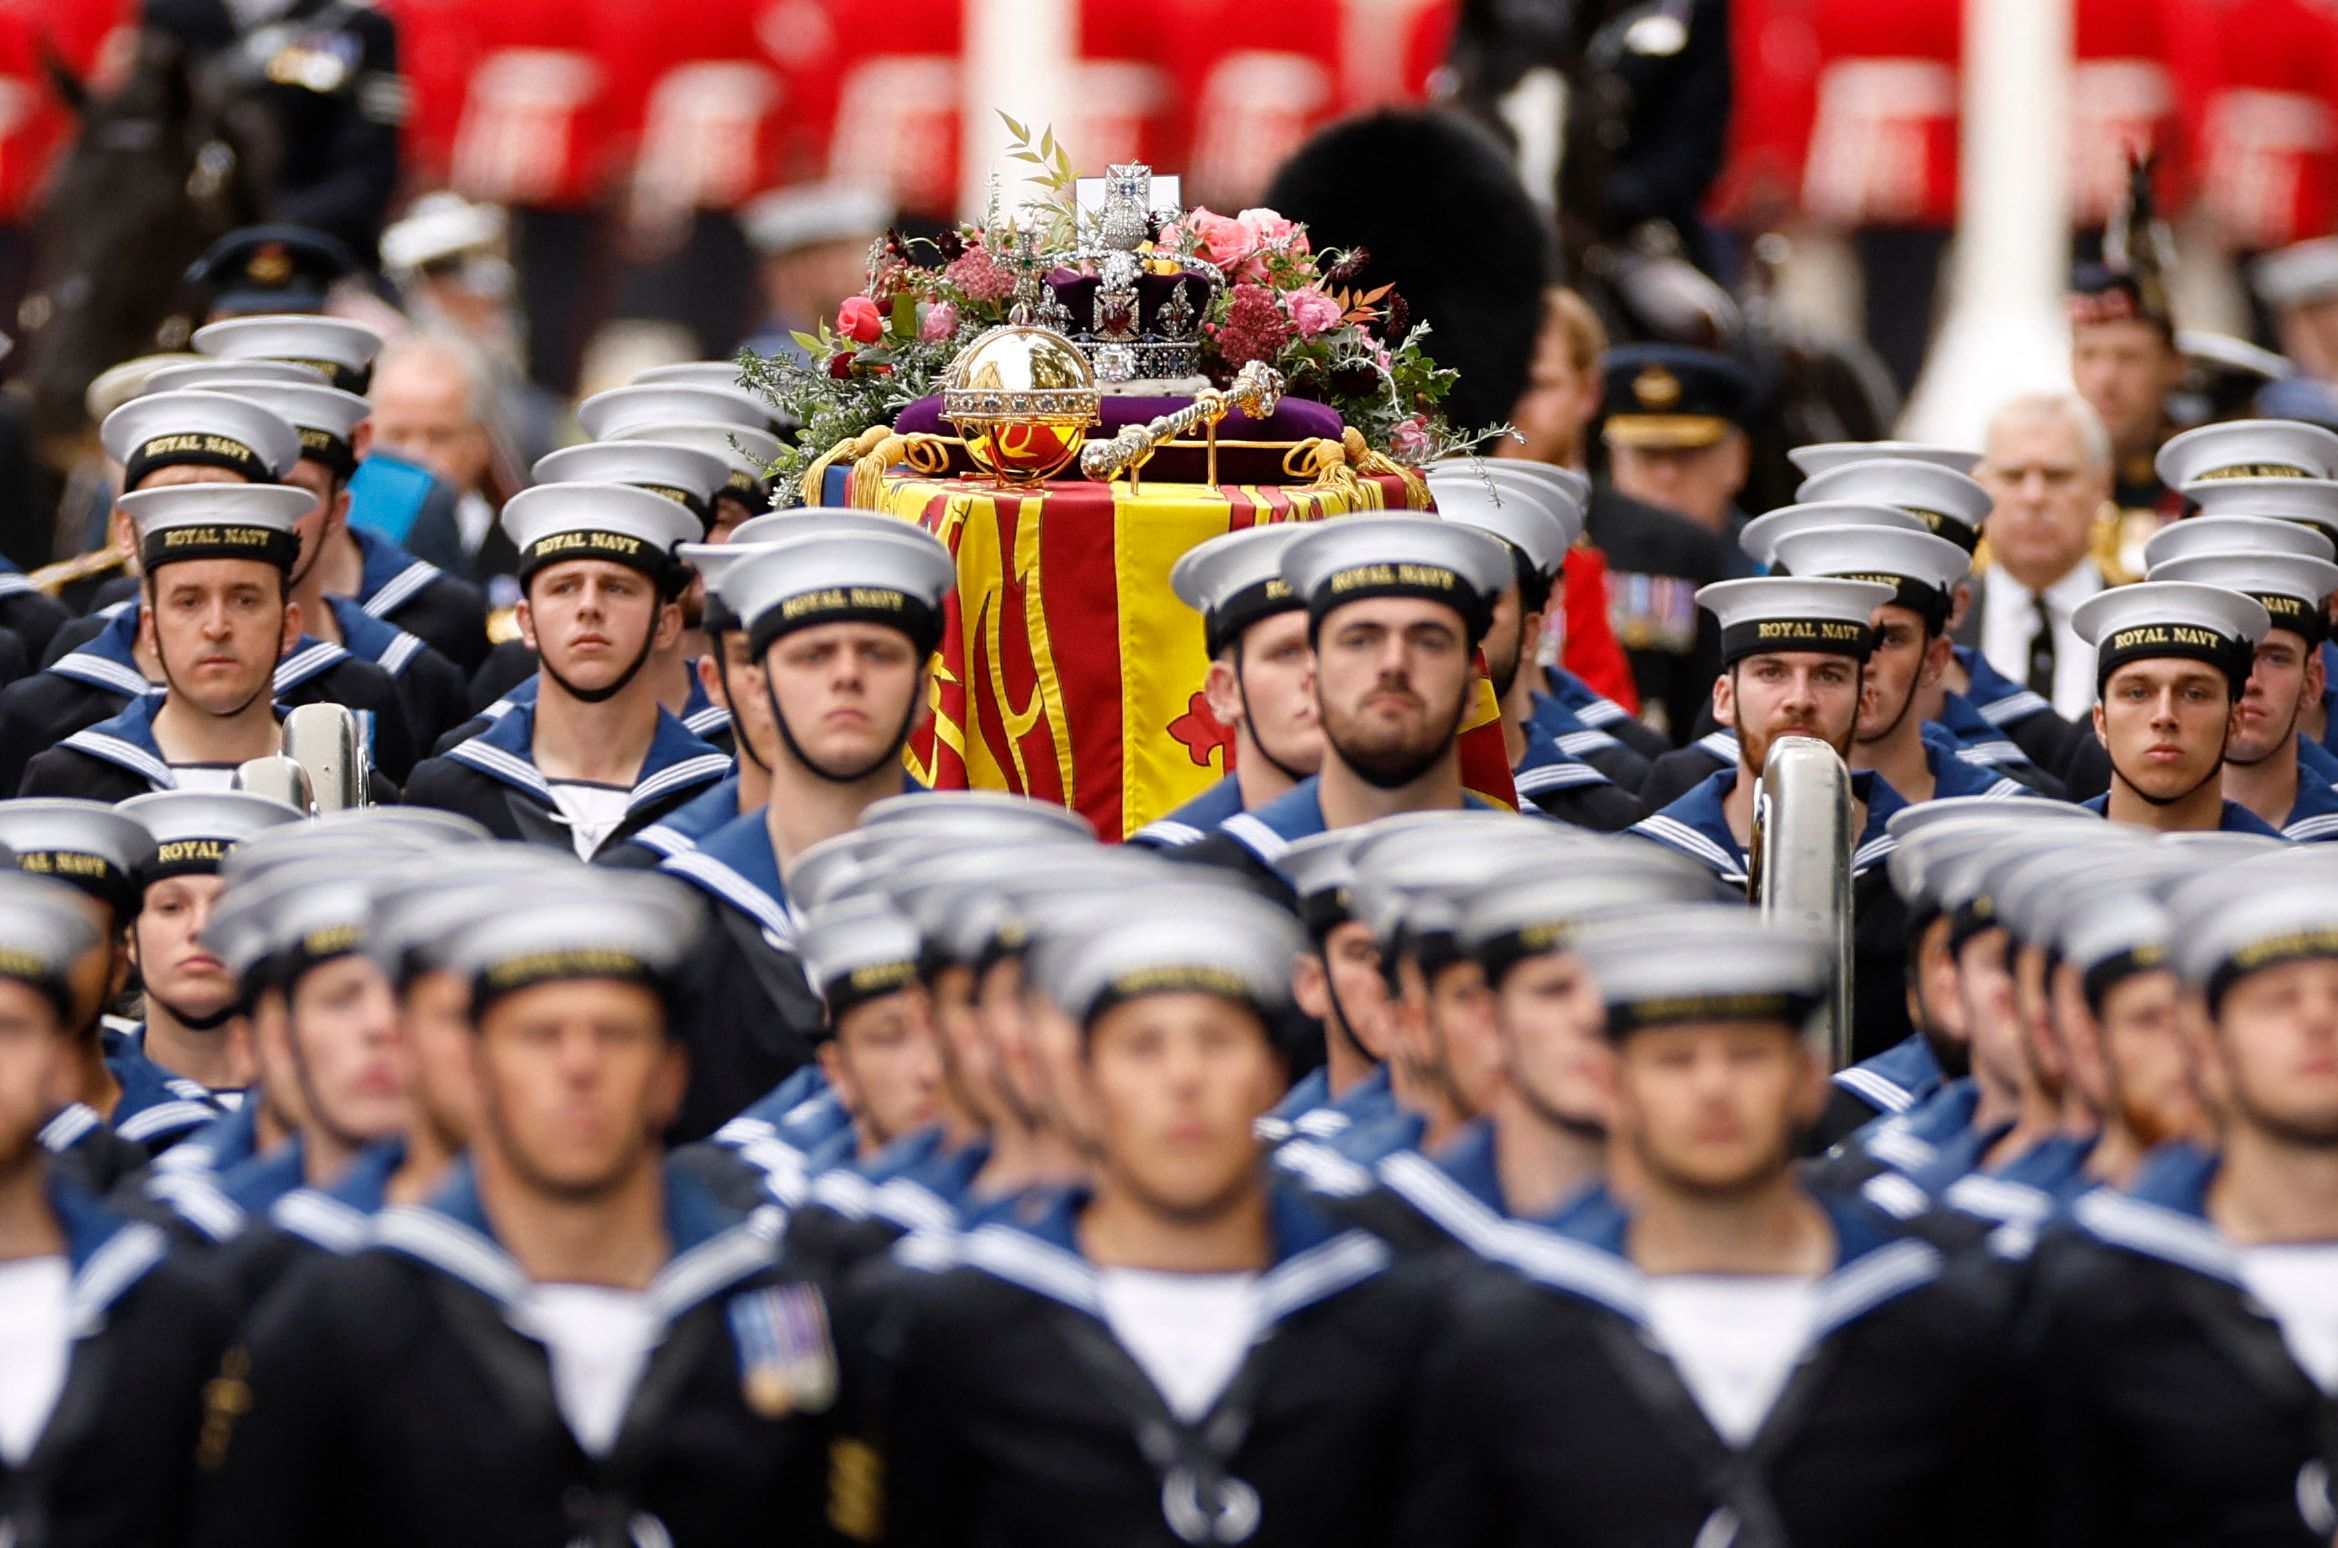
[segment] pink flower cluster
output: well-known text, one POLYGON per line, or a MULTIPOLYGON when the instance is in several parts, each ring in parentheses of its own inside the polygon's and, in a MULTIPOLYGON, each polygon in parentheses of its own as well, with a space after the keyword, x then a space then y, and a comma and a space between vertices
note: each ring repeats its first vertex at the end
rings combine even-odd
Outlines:
POLYGON ((1238 216, 1226 217, 1198 207, 1186 214, 1183 224, 1163 229, 1162 245, 1175 247, 1186 229, 1196 235, 1199 253, 1237 280, 1263 280, 1266 270, 1265 255, 1272 250, 1302 256, 1312 251, 1301 226, 1270 209, 1255 208, 1242 211, 1238 216))
POLYGON ((1015 290, 1015 277, 985 246, 970 244, 961 256, 948 264, 944 271, 944 278, 971 301, 982 303, 1002 302, 1010 298, 1015 290))
POLYGON ((1286 293, 1283 299, 1300 338, 1312 339, 1339 326, 1345 315, 1338 301, 1313 285, 1286 293))
POLYGON ((1274 361, 1298 329, 1271 289, 1256 283, 1240 283, 1233 288, 1225 321, 1216 327, 1216 340, 1227 367, 1235 370, 1252 360, 1274 361))

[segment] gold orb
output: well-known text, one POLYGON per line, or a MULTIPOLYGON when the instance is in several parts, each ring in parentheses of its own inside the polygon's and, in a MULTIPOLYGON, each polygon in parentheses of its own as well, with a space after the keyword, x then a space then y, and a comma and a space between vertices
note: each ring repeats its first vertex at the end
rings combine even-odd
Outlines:
POLYGON ((941 414, 957 428, 977 465, 1007 484, 1030 486, 1054 475, 1075 461, 1084 444, 1088 428, 1099 421, 1099 395, 1093 368, 1080 350, 1061 334, 1042 328, 1011 324, 989 329, 955 359, 944 379, 941 414))

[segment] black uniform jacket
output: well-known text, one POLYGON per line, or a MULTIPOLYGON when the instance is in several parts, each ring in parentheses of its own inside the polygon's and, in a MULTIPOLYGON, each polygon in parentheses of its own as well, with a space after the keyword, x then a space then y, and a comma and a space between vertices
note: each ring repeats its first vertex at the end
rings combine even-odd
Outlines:
POLYGON ((197 1542, 237 1548, 325 1544, 630 1548, 637 1544, 820 1543, 827 1412, 836 1397, 837 1372, 824 1297, 781 1271, 767 1233, 669 1172, 665 1207, 676 1254, 648 1291, 664 1325, 606 1457, 586 1453, 560 1414, 546 1345, 527 1330, 527 1278, 495 1240, 466 1171, 429 1206, 394 1206, 374 1218, 372 1245, 349 1256, 318 1255, 296 1266, 252 1317, 239 1352, 247 1385, 242 1408, 205 1481, 197 1542))
POLYGON ((1507 1268, 1486 1268, 1461 1295, 1432 1353, 1407 1473, 1412 1487, 1398 1535, 1408 1548, 1497 1545, 1737 1543, 1742 1548, 1847 1548, 1881 1543, 1959 1545, 2012 1540, 2019 1492, 1997 1439, 2012 1427, 2005 1385, 2010 1276, 1981 1256, 1954 1259, 1875 1210, 1829 1198, 1839 1244, 1838 1268, 1819 1283, 1817 1321, 1805 1351, 1757 1433, 1741 1448, 1717 1433, 1645 1319, 1646 1278, 1619 1252, 1625 1217, 1613 1213, 1604 1240, 1525 1230, 1510 1233, 1507 1268))
POLYGON ((206 1389, 229 1333, 228 1311, 195 1272, 169 1258, 165 1235, 153 1225, 126 1221, 108 1211, 76 1180, 53 1173, 48 1197, 66 1238, 71 1345, 63 1388, 31 1453, 20 1466, 0 1462, 0 1540, 33 1548, 142 1548, 183 1542, 206 1389))
POLYGON ((2033 1444, 2046 1467, 2038 1541, 2072 1545, 2214 1543, 2328 1547, 2338 1530, 2332 1479, 2338 1475, 2338 1400, 2322 1392, 2289 1355, 2279 1327, 2241 1284, 2236 1250, 2202 1213, 2217 1162, 2207 1154, 2177 1146, 2152 1159, 2127 1194, 2098 1188, 2072 1205, 2069 1230, 2047 1236, 2038 1246, 2022 1348, 2035 1375, 2033 1444))
MULTIPOLYGON (((31 760, 18 793, 25 796, 76 797, 114 803, 149 791, 180 788, 153 735, 152 719, 164 701, 163 695, 149 695, 129 702, 117 715, 77 732, 31 760)), ((381 768, 368 769, 368 801, 375 805, 395 802, 398 789, 381 768)), ((287 706, 280 700, 276 707, 280 719, 287 706)))
POLYGON ((1405 1424, 1438 1281, 1391 1265, 1387 1248, 1364 1232, 1332 1230, 1293 1194, 1277 1194, 1274 1211, 1278 1261, 1258 1282, 1264 1326, 1228 1387, 1198 1424, 1184 1425, 1101 1318, 1097 1271, 1072 1245, 1082 1194, 1039 1194, 961 1234, 917 1234, 854 1283, 855 1319, 864 1318, 870 1398, 862 1416, 882 1486, 839 1506, 882 1498, 882 1512, 838 1510, 837 1523, 864 1538, 912 1548, 943 1544, 1163 1548, 1216 1539, 1268 1548, 1355 1548, 1401 1541, 1391 1534, 1405 1424))

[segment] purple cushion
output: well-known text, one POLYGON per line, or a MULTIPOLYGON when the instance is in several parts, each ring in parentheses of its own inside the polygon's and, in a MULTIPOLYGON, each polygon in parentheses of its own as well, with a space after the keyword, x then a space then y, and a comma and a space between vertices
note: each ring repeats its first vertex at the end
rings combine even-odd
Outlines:
MULTIPOLYGON (((1285 397, 1263 424, 1237 411, 1220 424, 1220 440, 1262 440, 1291 443, 1320 438, 1337 441, 1345 434, 1342 418, 1328 406, 1311 400, 1285 397)), ((1283 451, 1220 447, 1219 478, 1222 483, 1279 484, 1294 481, 1283 471, 1283 451)), ((1101 425, 1091 430, 1092 438, 1103 439, 1132 424, 1142 424, 1186 406, 1190 400, 1171 397, 1106 397, 1100 402, 1101 425)), ((1166 448, 1156 453, 1140 476, 1167 482, 1200 482, 1206 474, 1206 449, 1196 445, 1166 448)), ((933 395, 910 404, 897 417, 894 429, 903 434, 955 435, 955 429, 941 418, 941 398, 933 395)), ((977 471, 962 447, 952 447, 951 474, 977 471)))

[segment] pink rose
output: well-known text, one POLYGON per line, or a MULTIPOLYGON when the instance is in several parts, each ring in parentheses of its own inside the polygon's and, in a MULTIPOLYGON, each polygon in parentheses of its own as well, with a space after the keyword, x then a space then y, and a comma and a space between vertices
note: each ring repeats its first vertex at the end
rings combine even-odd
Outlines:
POLYGON ((874 301, 862 294, 845 298, 840 307, 836 323, 839 333, 863 345, 873 345, 881 338, 884 328, 884 319, 874 301))
POLYGON ((1201 254, 1222 269, 1231 272, 1245 263, 1257 250, 1257 239, 1254 231, 1238 219, 1219 215, 1197 208, 1187 214, 1185 226, 1198 238, 1201 254))
POLYGON ((1300 338, 1311 339, 1341 324, 1344 314, 1338 302, 1317 288, 1309 287, 1288 293, 1284 298, 1300 338))
POLYGON ((1390 451, 1397 459, 1416 464, 1424 460, 1431 449, 1426 423, 1419 415, 1397 423, 1392 429, 1390 435, 1390 451))
POLYGON ((958 315, 953 304, 946 300, 932 304, 927 310, 920 326, 920 339, 930 342, 944 341, 952 337, 958 329, 958 315))
POLYGON ((1243 210, 1237 219, 1254 233, 1259 247, 1277 246, 1292 254, 1308 254, 1311 250, 1300 224, 1284 217, 1274 210, 1261 208, 1243 210))

